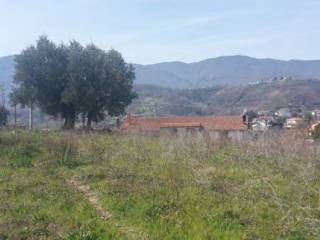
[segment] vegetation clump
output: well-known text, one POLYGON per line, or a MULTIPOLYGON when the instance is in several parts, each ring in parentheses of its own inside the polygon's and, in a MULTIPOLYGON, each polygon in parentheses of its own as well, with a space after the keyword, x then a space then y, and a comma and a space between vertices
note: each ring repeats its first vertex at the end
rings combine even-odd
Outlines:
POLYGON ((11 94, 11 100, 14 105, 19 104, 23 106, 28 106, 32 110, 35 105, 48 115, 64 119, 64 128, 74 128, 77 117, 80 117, 90 130, 92 122, 97 122, 104 119, 106 115, 117 116, 124 113, 125 108, 136 96, 133 90, 133 82, 135 75, 132 65, 127 64, 119 52, 112 50, 107 52, 92 44, 84 46, 75 41, 71 41, 68 45, 63 44, 57 45, 51 41, 45 36, 41 36, 35 45, 27 48, 14 58, 16 63, 15 67, 14 82, 17 85, 11 94))

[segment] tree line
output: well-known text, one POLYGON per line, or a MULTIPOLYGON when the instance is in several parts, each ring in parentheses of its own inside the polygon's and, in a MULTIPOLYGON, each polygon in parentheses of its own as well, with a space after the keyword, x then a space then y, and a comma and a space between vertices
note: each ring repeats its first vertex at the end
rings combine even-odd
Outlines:
POLYGON ((15 67, 14 82, 15 86, 10 96, 13 105, 19 104, 23 107, 28 106, 31 110, 36 106, 42 111, 50 116, 64 118, 64 123, 63 128, 68 129, 74 128, 77 119, 81 119, 89 130, 93 122, 97 122, 103 120, 107 115, 114 116, 118 116, 124 113, 126 108, 137 95, 133 90, 133 82, 135 78, 135 74, 133 66, 126 63, 121 54, 115 50, 104 51, 93 44, 89 44, 85 46, 76 41, 72 41, 67 44, 60 44, 58 45, 51 41, 45 36, 41 36, 35 44, 24 49, 15 59, 15 67))

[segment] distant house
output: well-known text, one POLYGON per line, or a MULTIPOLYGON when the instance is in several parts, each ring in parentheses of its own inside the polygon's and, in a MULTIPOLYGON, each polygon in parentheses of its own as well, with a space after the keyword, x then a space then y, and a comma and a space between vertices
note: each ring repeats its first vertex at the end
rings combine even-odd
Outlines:
POLYGON ((311 136, 312 136, 316 138, 319 138, 320 136, 320 122, 316 122, 318 123, 314 123, 313 126, 312 124, 309 130, 310 137, 311 136))
POLYGON ((243 117, 241 116, 206 116, 184 117, 139 117, 128 114, 121 127, 121 131, 132 133, 150 133, 164 135, 168 134, 182 136, 189 134, 196 135, 204 135, 208 136, 212 139, 217 140, 224 138, 228 138, 234 140, 239 140, 243 137, 244 133, 248 128, 243 117))
POLYGON ((305 124, 305 120, 302 118, 294 117, 296 118, 290 118, 286 119, 284 126, 285 128, 290 129, 297 129, 302 128, 305 124))
POLYGON ((283 108, 279 109, 279 110, 275 112, 275 116, 285 118, 291 118, 293 116, 292 111, 288 108, 283 108))
POLYGON ((251 129, 254 131, 265 131, 269 129, 280 129, 283 127, 283 123, 277 120, 272 116, 260 116, 256 118, 254 118, 250 124, 251 129))
POLYGON ((316 109, 312 111, 312 116, 315 120, 320 121, 320 109, 316 109))
POLYGON ((251 129, 254 131, 265 131, 272 127, 273 126, 274 118, 270 116, 260 116, 260 117, 253 119, 251 125, 251 129))
POLYGON ((272 112, 267 110, 261 110, 257 112, 257 115, 260 116, 271 116, 272 114, 272 112))
POLYGON ((320 127, 320 122, 319 122, 312 124, 309 130, 310 132, 314 132, 316 129, 320 127))

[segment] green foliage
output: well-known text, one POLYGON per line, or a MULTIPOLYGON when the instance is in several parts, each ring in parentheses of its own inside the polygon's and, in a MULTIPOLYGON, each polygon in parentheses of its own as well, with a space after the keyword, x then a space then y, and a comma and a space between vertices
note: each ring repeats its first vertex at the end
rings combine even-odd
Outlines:
POLYGON ((9 111, 5 108, 5 106, 0 105, 0 128, 6 126, 8 122, 9 111))
POLYGON ((64 128, 73 128, 77 117, 80 114, 87 118, 87 123, 89 129, 92 121, 97 122, 104 119, 106 113, 110 115, 118 115, 124 113, 125 108, 132 100, 135 96, 132 87, 135 76, 133 67, 125 62, 120 53, 114 50, 106 52, 91 44, 84 47, 74 40, 68 45, 57 45, 52 42, 45 36, 41 36, 35 46, 27 47, 21 54, 16 57, 16 67, 14 76, 16 87, 11 95, 11 99, 12 103, 19 103, 23 106, 25 105, 32 106, 35 102, 42 111, 49 115, 65 119, 64 128))
POLYGON ((250 110, 242 114, 245 114, 248 119, 246 120, 249 122, 250 122, 259 115, 254 111, 250 110))
POLYGON ((55 144, 47 140, 47 138, 56 138, 57 134, 52 136, 45 133, 17 131, 15 132, 1 132, 0 138, 0 239, 93 239, 124 239, 121 233, 112 226, 98 217, 95 210, 84 197, 66 184, 64 180, 59 174, 66 165, 50 165, 46 164, 47 148, 46 144, 55 144), (22 159, 28 159, 32 163, 29 165, 21 164, 22 159))
POLYGON ((97 122, 105 118, 105 111, 110 115, 118 115, 124 113, 125 108, 136 95, 132 92, 133 79, 135 78, 132 66, 126 64, 120 53, 114 50, 106 52, 98 48, 94 45, 89 45, 84 48, 78 42, 71 42, 69 48, 69 66, 68 70, 71 76, 63 96, 64 101, 68 103, 73 103, 79 113, 87 117, 87 127, 90 128, 92 121, 97 122))

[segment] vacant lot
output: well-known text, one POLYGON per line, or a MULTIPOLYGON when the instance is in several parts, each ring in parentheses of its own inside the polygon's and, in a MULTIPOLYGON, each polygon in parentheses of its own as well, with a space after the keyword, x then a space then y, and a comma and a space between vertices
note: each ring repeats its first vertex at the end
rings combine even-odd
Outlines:
POLYGON ((318 144, 311 144, 293 137, 281 134, 261 136, 238 143, 214 143, 198 139, 170 139, 142 136, 120 136, 100 134, 23 132, 0 132, 0 239, 156 239, 290 239, 320 239, 320 150, 318 144))

